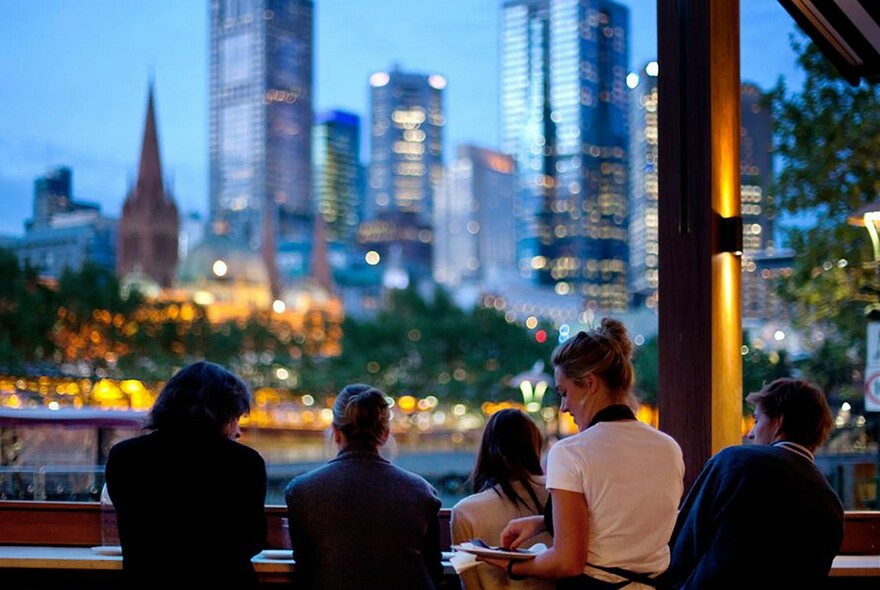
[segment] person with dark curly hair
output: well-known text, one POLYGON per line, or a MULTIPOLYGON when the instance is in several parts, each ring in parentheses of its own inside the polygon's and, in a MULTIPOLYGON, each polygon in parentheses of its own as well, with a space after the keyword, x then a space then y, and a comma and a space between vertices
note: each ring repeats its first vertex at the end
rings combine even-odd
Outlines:
POLYGON ((746 400, 754 409, 754 426, 748 436, 755 444, 727 448, 714 455, 704 467, 682 505, 672 539, 672 562, 667 576, 674 588, 688 589, 783 588, 821 588, 842 543, 844 519, 842 503, 814 463, 814 451, 826 440, 833 426, 831 413, 824 394, 809 382, 783 377, 746 396, 746 400))
POLYGON ((166 383, 149 413, 146 428, 150 433, 115 444, 110 451, 105 471, 107 490, 117 514, 126 583, 129 588, 185 587, 216 588, 250 588, 257 584, 251 558, 266 546, 265 500, 267 480, 264 460, 256 451, 235 441, 240 436, 239 419, 250 410, 250 393, 243 380, 214 363, 197 362, 181 369, 166 383))
POLYGON ((440 499, 435 489, 424 478, 397 467, 379 455, 379 450, 388 440, 390 433, 390 408, 384 392, 364 384, 352 384, 342 389, 335 400, 331 428, 339 453, 333 460, 318 469, 294 478, 286 488, 290 535, 296 566, 294 587, 304 590, 432 590, 440 585, 442 577, 439 519, 440 499))

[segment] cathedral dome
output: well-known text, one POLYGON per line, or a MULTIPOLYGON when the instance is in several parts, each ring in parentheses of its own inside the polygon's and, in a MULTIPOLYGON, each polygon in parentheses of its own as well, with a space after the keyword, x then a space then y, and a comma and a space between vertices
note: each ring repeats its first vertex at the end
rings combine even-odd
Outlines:
POLYGON ((120 282, 120 294, 123 299, 127 299, 133 291, 137 291, 147 299, 155 299, 159 297, 161 293, 161 286, 148 275, 139 268, 137 268, 126 275, 120 282))
POLYGON ((177 279, 180 286, 210 283, 243 283, 270 287, 269 273, 260 254, 227 236, 209 235, 187 255, 178 268, 177 279))

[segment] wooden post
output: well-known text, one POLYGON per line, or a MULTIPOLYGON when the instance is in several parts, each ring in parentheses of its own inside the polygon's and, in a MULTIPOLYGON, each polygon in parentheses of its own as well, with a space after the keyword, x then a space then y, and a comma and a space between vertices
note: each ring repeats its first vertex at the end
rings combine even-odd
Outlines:
POLYGON ((741 443, 742 393, 741 261, 737 254, 720 251, 720 219, 740 217, 739 148, 740 131, 739 0, 658 0, 659 80, 659 217, 660 221, 659 388, 660 428, 677 439, 684 452, 686 471, 685 490, 689 488, 706 461, 721 448, 741 443))

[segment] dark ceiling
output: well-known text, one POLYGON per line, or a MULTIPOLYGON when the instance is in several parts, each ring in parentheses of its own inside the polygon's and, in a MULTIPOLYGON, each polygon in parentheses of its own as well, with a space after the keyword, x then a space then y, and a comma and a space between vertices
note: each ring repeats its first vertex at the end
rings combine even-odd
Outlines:
POLYGON ((842 75, 853 85, 858 85, 862 79, 880 80, 880 0, 779 0, 780 4, 790 13, 798 24, 817 45, 823 53, 842 75))

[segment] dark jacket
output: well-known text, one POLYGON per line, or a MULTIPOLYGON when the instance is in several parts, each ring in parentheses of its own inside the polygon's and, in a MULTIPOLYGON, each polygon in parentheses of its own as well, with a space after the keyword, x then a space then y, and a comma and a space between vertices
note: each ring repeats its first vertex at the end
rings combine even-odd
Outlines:
POLYGON ((843 509, 840 501, 811 460, 783 448, 768 446, 742 446, 724 449, 707 463, 682 505, 673 534, 671 560, 668 576, 675 588, 723 590, 737 588, 814 588, 821 587, 840 548, 843 536, 843 509))
POLYGON ((296 566, 296 588, 306 590, 432 590, 442 577, 438 514, 441 504, 436 491, 421 477, 394 466, 372 451, 344 451, 326 465, 294 479, 288 486, 285 494, 289 515, 289 528, 296 566))
POLYGON ((255 584, 256 578, 250 558, 265 548, 266 538, 265 504, 266 474, 264 460, 255 450, 218 435, 210 438, 180 437, 158 432, 120 442, 111 449, 106 466, 106 479, 108 491, 118 515, 118 525, 123 554, 123 567, 128 587, 159 587, 173 582, 174 587, 247 588, 255 584))

